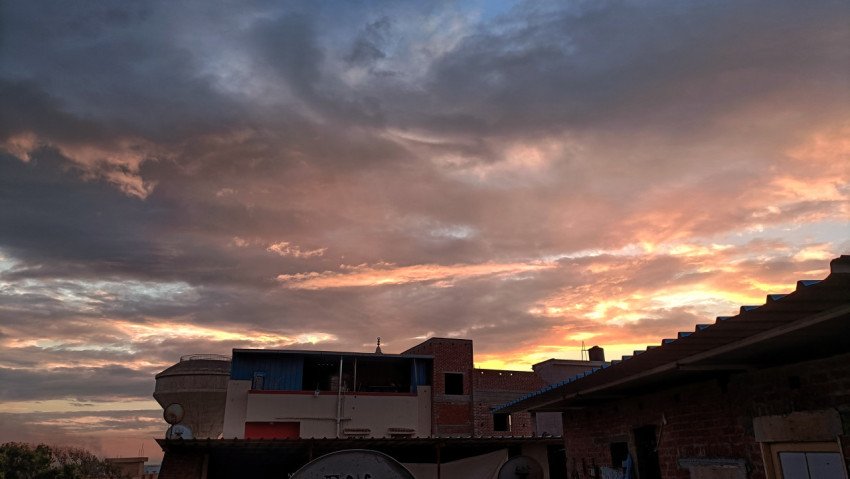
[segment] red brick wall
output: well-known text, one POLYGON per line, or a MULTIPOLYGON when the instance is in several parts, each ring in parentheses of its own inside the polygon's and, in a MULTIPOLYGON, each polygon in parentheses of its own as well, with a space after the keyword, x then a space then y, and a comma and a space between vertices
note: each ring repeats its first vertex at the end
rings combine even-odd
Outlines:
POLYGON ((531 392, 541 389, 544 385, 542 380, 538 375, 532 372, 480 369, 475 369, 473 376, 473 385, 474 389, 531 392))
POLYGON ((437 405, 437 416, 439 417, 441 425, 467 427, 470 420, 470 403, 455 404, 442 403, 437 405))
POLYGON ((477 402, 473 404, 474 435, 479 436, 531 436, 533 431, 531 414, 527 412, 511 413, 511 424, 510 431, 494 431, 493 415, 490 411, 495 407, 493 404, 477 402))
POLYGON ((440 395, 445 394, 445 372, 464 373, 464 394, 469 394, 470 388, 469 382, 473 365, 473 349, 472 340, 437 338, 433 338, 410 349, 405 353, 434 355, 432 385, 434 394, 440 395))
POLYGON ((850 353, 839 357, 747 373, 721 375, 691 384, 671 387, 626 399, 605 402, 579 411, 570 411, 565 414, 564 430, 568 467, 571 477, 591 477, 592 466, 611 466, 610 442, 628 442, 631 454, 635 457, 634 429, 646 425, 661 426, 662 416, 666 419, 658 449, 661 477, 688 479, 690 471, 677 467, 679 458, 744 458, 751 469, 750 479, 765 478, 764 465, 759 445, 754 438, 753 418, 765 415, 778 415, 801 411, 840 407, 846 411, 850 405, 850 353))
POLYGON ((533 433, 531 414, 526 412, 511 414, 511 426, 509 431, 494 431, 493 415, 491 411, 494 407, 502 405, 528 393, 541 389, 544 385, 542 379, 534 372, 477 369, 473 370, 473 412, 474 432, 475 436, 529 436, 533 433))
POLYGON ((473 435, 471 401, 470 395, 473 364, 473 346, 471 340, 439 338, 433 338, 410 349, 405 353, 434 355, 432 382, 432 435, 473 435), (445 372, 459 373, 463 374, 463 395, 445 395, 445 372))

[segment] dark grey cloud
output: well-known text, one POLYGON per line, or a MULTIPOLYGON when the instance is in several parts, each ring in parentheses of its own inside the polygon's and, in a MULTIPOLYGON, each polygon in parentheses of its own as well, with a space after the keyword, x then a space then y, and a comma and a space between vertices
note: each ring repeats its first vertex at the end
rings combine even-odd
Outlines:
POLYGON ((350 64, 357 66, 363 66, 373 68, 375 63, 381 59, 386 58, 387 54, 383 50, 384 46, 392 32, 391 33, 392 24, 388 17, 384 17, 366 25, 362 32, 355 40, 350 51, 345 58, 350 64))
POLYGON ((6 386, 0 396, 3 401, 29 401, 61 398, 74 397, 78 402, 97 401, 112 401, 123 398, 132 398, 149 397, 153 388, 153 379, 149 371, 136 371, 116 365, 103 367, 81 368, 70 368, 58 367, 48 371, 37 372, 14 369, 0 368, 0 376, 6 386))
POLYGON ((819 103, 837 95, 846 96, 847 54, 835 37, 846 36, 839 24, 848 14, 848 6, 832 1, 808 5, 789 3, 685 2, 672 6, 664 2, 600 2, 564 11, 537 11, 537 6, 519 7, 515 15, 466 37, 459 47, 433 64, 431 90, 441 109, 474 112, 500 133, 525 128, 534 131, 576 126, 583 129, 605 123, 607 127, 639 128, 660 123, 677 135, 717 128, 712 119, 762 101, 772 94, 783 94, 788 108, 807 109, 819 103), (818 79, 830 78, 817 92, 807 89, 813 71, 818 79))

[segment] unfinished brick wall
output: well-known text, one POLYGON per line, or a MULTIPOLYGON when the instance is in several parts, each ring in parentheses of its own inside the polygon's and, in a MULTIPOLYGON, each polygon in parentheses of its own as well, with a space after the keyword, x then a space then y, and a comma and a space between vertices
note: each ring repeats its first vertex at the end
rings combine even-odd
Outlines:
POLYGON ((540 389, 544 386, 543 379, 533 372, 481 369, 475 369, 473 376, 473 388, 477 390, 529 391, 535 391, 540 389))
POLYGON ((510 427, 508 431, 494 431, 494 418, 491 411, 494 407, 502 405, 528 393, 539 390, 543 387, 543 380, 533 372, 475 369, 473 373, 473 412, 474 434, 480 436, 530 436, 533 431, 531 414, 526 412, 512 414, 510 418, 510 427))
POLYGON ((411 354, 426 354, 434 356, 432 379, 432 435, 473 435, 471 391, 472 387, 471 382, 473 367, 473 347, 472 340, 439 338, 432 338, 404 352, 411 354), (463 375, 462 395, 446 394, 445 373, 458 373, 463 375))
POLYGON ((598 467, 611 465, 611 443, 628 443, 629 451, 636 458, 634 429, 653 424, 659 437, 658 454, 661 477, 686 479, 690 477, 689 469, 679 468, 678 460, 688 458, 740 458, 745 460, 751 472, 748 477, 758 479, 765 478, 763 458, 753 430, 753 417, 836 408, 846 418, 850 412, 850 353, 837 357, 746 373, 716 374, 709 379, 675 387, 669 386, 631 398, 605 402, 579 411, 567 411, 564 420, 565 446, 570 477, 584 478, 599 477, 598 467))

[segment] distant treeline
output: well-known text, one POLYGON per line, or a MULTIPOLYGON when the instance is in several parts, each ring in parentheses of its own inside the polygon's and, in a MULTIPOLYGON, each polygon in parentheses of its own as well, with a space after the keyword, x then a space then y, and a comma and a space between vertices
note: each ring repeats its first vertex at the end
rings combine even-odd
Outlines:
POLYGON ((114 466, 104 461, 85 449, 73 447, 53 447, 43 444, 35 445, 16 442, 9 442, 0 445, 0 479, 123 479, 129 476, 124 475, 114 466))

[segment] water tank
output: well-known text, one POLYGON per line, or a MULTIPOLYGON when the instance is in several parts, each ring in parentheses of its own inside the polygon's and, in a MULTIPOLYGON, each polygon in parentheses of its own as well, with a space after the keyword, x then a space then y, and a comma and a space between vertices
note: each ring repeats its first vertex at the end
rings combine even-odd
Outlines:
POLYGON ((595 345, 589 349, 588 353, 588 357, 589 361, 605 362, 604 349, 600 347, 595 345))
POLYGON ((184 413, 180 423, 189 427, 195 438, 216 438, 222 433, 228 381, 230 377, 231 359, 227 356, 206 354, 184 356, 175 364, 156 375, 156 386, 153 396, 164 409, 170 405, 176 403, 181 405, 184 413))

